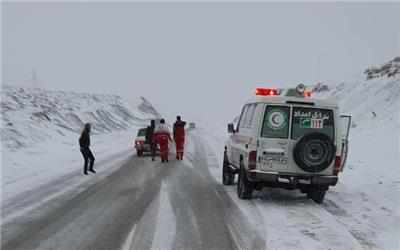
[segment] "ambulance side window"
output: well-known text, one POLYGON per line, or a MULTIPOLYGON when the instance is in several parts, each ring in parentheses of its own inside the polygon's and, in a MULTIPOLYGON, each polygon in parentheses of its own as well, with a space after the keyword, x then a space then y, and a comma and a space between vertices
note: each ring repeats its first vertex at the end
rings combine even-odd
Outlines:
POLYGON ((249 105, 246 105, 243 109, 239 122, 237 131, 239 132, 239 129, 242 127, 244 127, 246 115, 247 115, 247 112, 249 108, 249 105))
POLYGON ((255 108, 256 104, 251 104, 248 109, 245 120, 244 126, 250 128, 252 124, 253 113, 254 113, 255 108))

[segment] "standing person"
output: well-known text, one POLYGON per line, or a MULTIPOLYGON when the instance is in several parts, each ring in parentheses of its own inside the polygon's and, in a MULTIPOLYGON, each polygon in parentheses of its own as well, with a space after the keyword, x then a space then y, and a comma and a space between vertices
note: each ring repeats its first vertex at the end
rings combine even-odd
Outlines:
POLYGON ((150 150, 152 162, 153 160, 154 162, 156 153, 157 147, 157 143, 155 140, 154 136, 155 124, 155 120, 151 120, 151 125, 147 127, 146 134, 146 143, 150 145, 150 150))
POLYGON ((83 156, 84 160, 84 174, 88 176, 87 170, 88 172, 88 164, 90 160, 89 172, 90 171, 96 174, 96 172, 93 168, 94 163, 95 159, 89 147, 90 147, 90 137, 91 125, 88 123, 86 123, 83 131, 81 135, 79 140, 80 150, 83 156))
POLYGON ((181 120, 181 116, 177 116, 177 121, 174 123, 173 128, 173 134, 176 146, 176 159, 181 160, 183 160, 184 147, 185 139, 185 132, 184 128, 186 124, 186 122, 181 120))
POLYGON ((171 139, 169 130, 165 123, 165 119, 161 119, 159 125, 158 123, 155 127, 154 133, 154 137, 158 144, 160 148, 160 154, 162 162, 168 162, 169 145, 169 141, 173 141, 171 139))

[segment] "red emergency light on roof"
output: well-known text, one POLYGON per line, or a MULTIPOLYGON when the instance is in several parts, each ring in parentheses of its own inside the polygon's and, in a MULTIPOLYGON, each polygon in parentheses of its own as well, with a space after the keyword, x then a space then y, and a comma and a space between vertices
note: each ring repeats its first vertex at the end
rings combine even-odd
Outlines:
POLYGON ((256 90, 255 94, 258 96, 274 96, 278 95, 278 89, 274 88, 256 88, 256 90))
POLYGON ((305 91, 304 93, 304 97, 308 98, 312 97, 312 92, 310 91, 305 91))

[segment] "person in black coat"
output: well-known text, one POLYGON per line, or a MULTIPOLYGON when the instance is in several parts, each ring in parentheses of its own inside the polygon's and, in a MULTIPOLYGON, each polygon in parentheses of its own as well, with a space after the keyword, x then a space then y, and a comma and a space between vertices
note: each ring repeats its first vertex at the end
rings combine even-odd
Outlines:
POLYGON ((147 142, 150 146, 151 158, 153 162, 155 159, 157 147, 157 143, 154 138, 155 120, 151 120, 151 125, 147 127, 146 132, 146 144, 147 142))
POLYGON ((79 140, 80 150, 83 156, 84 160, 84 174, 88 176, 88 164, 90 161, 89 170, 90 172, 96 173, 96 172, 93 168, 94 163, 95 159, 89 147, 90 147, 90 135, 91 125, 87 122, 79 140))

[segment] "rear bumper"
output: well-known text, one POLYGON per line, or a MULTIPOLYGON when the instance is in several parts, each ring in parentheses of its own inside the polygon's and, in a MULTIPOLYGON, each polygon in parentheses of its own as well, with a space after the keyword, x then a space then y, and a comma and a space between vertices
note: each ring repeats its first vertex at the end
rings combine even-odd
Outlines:
POLYGON ((150 151, 150 145, 149 144, 145 144, 140 146, 136 145, 135 144, 135 148, 138 150, 143 151, 150 151))
POLYGON ((280 183, 284 184, 301 185, 320 185, 333 186, 337 184, 338 180, 338 176, 312 176, 292 174, 283 174, 276 172, 267 172, 256 170, 251 170, 247 172, 248 180, 256 182, 261 181, 263 182, 279 184, 280 183))

